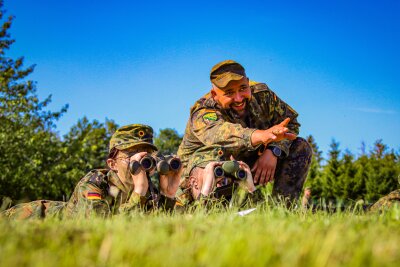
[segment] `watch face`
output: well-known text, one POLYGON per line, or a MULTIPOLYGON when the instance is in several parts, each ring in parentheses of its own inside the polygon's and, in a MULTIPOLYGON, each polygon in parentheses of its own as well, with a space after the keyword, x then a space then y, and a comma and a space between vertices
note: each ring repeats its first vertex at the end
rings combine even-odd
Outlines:
POLYGON ((282 153, 281 149, 277 147, 274 147, 272 151, 273 153, 276 157, 280 157, 282 153))

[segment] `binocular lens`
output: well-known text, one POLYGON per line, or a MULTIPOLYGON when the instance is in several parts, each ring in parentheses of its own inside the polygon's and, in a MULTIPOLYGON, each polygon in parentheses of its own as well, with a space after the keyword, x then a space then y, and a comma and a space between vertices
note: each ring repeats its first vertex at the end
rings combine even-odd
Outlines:
POLYGON ((224 174, 224 170, 220 167, 219 166, 214 169, 214 173, 216 177, 222 177, 224 174))
POLYGON ((177 170, 179 169, 181 164, 180 161, 181 160, 175 159, 174 159, 170 161, 170 166, 172 170, 177 170))
POLYGON ((141 162, 142 167, 146 170, 148 170, 152 168, 153 166, 153 160, 150 158, 148 157, 146 157, 142 159, 141 162))
POLYGON ((242 170, 238 170, 237 173, 237 178, 241 180, 245 180, 247 177, 247 175, 245 171, 241 169, 242 170))
POLYGON ((136 174, 137 170, 141 167, 139 162, 137 161, 132 161, 129 166, 130 168, 131 175, 132 174, 136 174))

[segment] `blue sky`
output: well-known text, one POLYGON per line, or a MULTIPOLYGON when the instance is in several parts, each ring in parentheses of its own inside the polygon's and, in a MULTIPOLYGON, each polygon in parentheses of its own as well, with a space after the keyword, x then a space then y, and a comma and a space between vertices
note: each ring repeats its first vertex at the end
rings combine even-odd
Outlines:
POLYGON ((266 83, 300 114, 301 136, 313 134, 321 150, 327 152, 332 138, 340 142, 342 150, 347 148, 357 155, 363 140, 369 149, 378 138, 393 148, 399 151, 400 113, 400 75, 399 71, 400 53, 400 1, 195 1, 150 1, 99 1, 5 0, 7 15, 16 15, 10 34, 17 40, 8 54, 13 57, 24 56, 26 65, 37 64, 31 79, 37 81, 38 94, 43 99, 51 93, 53 99, 50 109, 55 111, 68 102, 70 108, 57 124, 57 130, 63 135, 83 116, 103 122, 106 118, 115 120, 118 124, 143 123, 151 125, 155 130, 170 127, 183 134, 191 105, 210 89, 209 70, 217 62, 232 58, 244 66, 250 79, 266 83))

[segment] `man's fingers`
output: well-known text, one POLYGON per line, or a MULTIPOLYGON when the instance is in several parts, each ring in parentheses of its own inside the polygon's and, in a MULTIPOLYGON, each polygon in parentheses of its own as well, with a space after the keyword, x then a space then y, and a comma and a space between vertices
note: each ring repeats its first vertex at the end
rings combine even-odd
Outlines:
POLYGON ((140 152, 135 154, 129 159, 139 161, 148 153, 146 152, 140 152))
POLYGON ((290 118, 286 118, 286 119, 282 121, 279 125, 284 127, 287 126, 290 121, 290 118))
POLYGON ((275 168, 271 170, 271 173, 269 178, 269 182, 270 182, 274 181, 275 169, 275 168))
POLYGON ((240 168, 241 168, 247 171, 250 171, 250 169, 248 165, 242 161, 238 161, 239 163, 240 168))
POLYGON ((285 133, 284 136, 285 138, 291 140, 295 140, 297 137, 297 135, 292 133, 285 133))
POLYGON ((256 162, 251 169, 251 172, 254 173, 257 169, 258 165, 258 161, 256 161, 256 162))
POLYGON ((256 173, 254 179, 254 183, 258 183, 259 181, 261 172, 259 168, 257 168, 256 173))
POLYGON ((264 185, 267 181, 267 175, 266 177, 267 173, 264 169, 261 175, 260 182, 259 184, 264 185))
POLYGON ((281 127, 283 128, 276 129, 271 132, 275 135, 285 134, 284 133, 288 132, 289 129, 285 127, 281 127))
POLYGON ((271 170, 269 169, 266 175, 266 183, 268 183, 270 181, 271 177, 271 170))

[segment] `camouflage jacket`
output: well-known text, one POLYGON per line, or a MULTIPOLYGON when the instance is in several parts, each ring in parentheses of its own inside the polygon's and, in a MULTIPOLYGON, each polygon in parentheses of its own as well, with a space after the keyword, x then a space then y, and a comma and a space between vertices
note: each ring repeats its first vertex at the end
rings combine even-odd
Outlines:
POLYGON ((175 204, 175 200, 167 198, 161 195, 153 201, 149 191, 145 196, 141 196, 125 187, 114 171, 103 169, 99 169, 91 171, 79 181, 72 195, 65 208, 65 217, 73 217, 79 214, 86 216, 90 215, 93 212, 98 215, 105 216, 112 214, 125 214, 135 210, 148 210, 158 208, 164 208, 171 211, 175 204))
MULTIPOLYGON (((267 129, 281 122, 287 117, 292 118, 288 126, 291 132, 298 134, 300 125, 297 121, 298 114, 287 104, 283 101, 265 84, 251 81, 250 85, 252 92, 252 98, 247 106, 248 115, 244 120, 240 118, 232 111, 228 109, 222 109, 209 93, 204 96, 200 99, 191 107, 190 114, 183 139, 178 151, 178 155, 182 161, 184 169, 186 168, 190 157, 193 153, 206 147, 220 146, 224 147, 228 154, 227 156, 232 155, 239 160, 244 160, 254 155, 257 148, 252 146, 251 141, 251 136, 254 131, 258 129, 267 129)), ((269 144, 272 146, 278 146, 288 156, 291 141, 284 140, 280 142, 269 144)))

